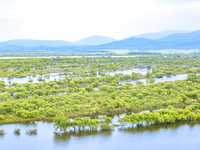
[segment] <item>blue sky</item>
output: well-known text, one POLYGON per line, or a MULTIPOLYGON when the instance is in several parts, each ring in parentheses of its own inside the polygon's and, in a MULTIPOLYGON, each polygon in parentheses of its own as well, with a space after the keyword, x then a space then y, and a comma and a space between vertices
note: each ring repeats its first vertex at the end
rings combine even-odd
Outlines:
POLYGON ((177 30, 181 29, 192 30, 200 30, 200 0, 0 0, 0 41, 3 41, 13 39, 31 39, 60 40, 75 41, 93 35, 101 35, 121 39, 142 33, 162 31, 163 30, 177 30))

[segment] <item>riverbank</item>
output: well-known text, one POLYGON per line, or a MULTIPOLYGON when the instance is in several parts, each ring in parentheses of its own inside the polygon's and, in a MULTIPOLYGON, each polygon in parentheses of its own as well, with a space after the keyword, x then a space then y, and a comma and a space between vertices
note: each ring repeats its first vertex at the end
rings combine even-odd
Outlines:
MULTIPOLYGON (((94 113, 78 114, 72 114, 64 116, 65 117, 71 118, 84 117, 90 117, 102 115, 118 115, 124 113, 129 113, 127 114, 135 113, 139 113, 139 112, 148 110, 148 108, 143 108, 145 109, 135 109, 131 111, 129 111, 125 109, 114 110, 110 112, 102 112, 94 113)), ((21 123, 31 122, 38 121, 53 121, 53 119, 54 117, 39 116, 41 117, 33 118, 23 118, 25 119, 18 117, 14 117, 16 118, 2 120, 0 121, 0 125, 6 124, 21 123)), ((178 105, 172 105, 173 107, 178 108, 184 108, 188 105, 182 104, 178 105)), ((155 109, 156 110, 163 109, 166 107, 161 106, 159 107, 157 107, 151 110, 151 111, 155 109)))

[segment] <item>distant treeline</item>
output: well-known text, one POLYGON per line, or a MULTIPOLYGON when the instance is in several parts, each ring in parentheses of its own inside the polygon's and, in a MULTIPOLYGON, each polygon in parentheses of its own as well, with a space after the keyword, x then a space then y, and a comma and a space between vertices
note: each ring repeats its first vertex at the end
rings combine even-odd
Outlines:
POLYGON ((162 53, 156 52, 129 52, 128 55, 162 55, 162 53))

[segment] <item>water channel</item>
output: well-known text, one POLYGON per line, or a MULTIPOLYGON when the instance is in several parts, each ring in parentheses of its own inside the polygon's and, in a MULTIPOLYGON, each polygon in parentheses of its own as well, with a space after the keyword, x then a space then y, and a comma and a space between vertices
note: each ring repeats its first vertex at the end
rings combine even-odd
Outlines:
MULTIPOLYGON (((31 79, 33 79, 33 83, 41 83, 37 80, 40 76, 41 77, 40 75, 36 75, 35 77, 31 76, 29 78, 29 76, 22 78, 14 77, 10 79, 8 78, 1 78, 0 76, 0 80, 6 81, 4 82, 6 83, 4 84, 9 85, 8 81, 10 80, 12 85, 13 82, 16 82, 20 84, 27 83, 31 79)), ((116 73, 120 73, 124 75, 131 75, 132 73, 133 72, 138 73, 136 72, 143 74, 141 75, 146 75, 147 71, 150 71, 151 73, 151 70, 143 69, 139 68, 135 68, 135 69, 119 71, 106 72, 106 74, 108 74, 112 76, 116 73)), ((155 79, 155 83, 159 82, 170 81, 182 80, 186 79, 188 74, 182 74, 178 75, 171 75, 170 77, 164 76, 162 77, 164 78, 153 78, 155 79)), ((61 75, 60 77, 59 73, 49 73, 50 77, 49 78, 45 78, 45 81, 52 81, 62 79, 66 78, 65 77, 65 75, 61 75)), ((144 84, 146 84, 146 79, 140 79, 138 80, 128 80, 128 83, 129 82, 133 83, 133 84, 138 81, 143 81, 144 84)), ((77 78, 87 78, 85 77, 74 77, 77 78)), ((126 81, 119 82, 123 84, 123 83, 127 82, 127 81, 126 81)), ((45 75, 42 75, 42 76, 43 79, 45 75)), ((99 76, 100 78, 100 75, 96 75, 99 76)))
MULTIPOLYGON (((4 129, 6 133, 0 137, 0 146, 2 150, 34 150, 38 149, 49 150, 113 150, 123 150, 121 149, 132 150, 132 149, 141 150, 151 149, 158 150, 162 149, 166 150, 173 149, 189 150, 187 149, 196 150, 200 149, 199 143, 200 141, 199 137, 200 129, 200 121, 191 122, 190 120, 186 122, 181 122, 173 124, 157 125, 147 125, 149 126, 136 125, 133 127, 115 127, 115 130, 111 130, 95 131, 91 132, 91 131, 74 132, 70 133, 66 132, 66 133, 55 132, 53 127, 53 123, 42 122, 38 122, 27 124, 14 124, 0 125, 0 129, 4 129), (27 129, 37 129, 37 135, 32 135, 26 134, 27 129), (13 131, 17 128, 21 128, 21 135, 15 135, 13 131)), ((114 124, 120 116, 115 115, 113 119, 114 124)))
MULTIPOLYGON (((11 83, 16 82, 20 84, 27 83, 31 79, 33 79, 33 83, 40 83, 37 79, 40 77, 44 78, 46 82, 50 81, 54 81, 56 78, 56 80, 61 79, 63 79, 67 76, 63 75, 60 76, 59 73, 49 73, 50 77, 48 78, 43 77, 47 74, 40 76, 42 75, 36 75, 35 77, 31 76, 23 77, 24 78, 15 77, 8 79, 10 78, 1 78, 0 76, 0 80, 6 81, 5 82, 5 84, 8 85, 10 84, 8 82, 10 79, 11 83)), ((138 72, 142 74, 143 75, 145 75, 149 70, 151 73, 151 70, 143 69, 139 68, 135 68, 135 69, 128 70, 118 71, 120 70, 110 72, 106 72, 106 74, 108 74, 112 76, 116 73, 120 73, 124 75, 126 74, 131 75, 133 71, 134 72, 136 73, 138 72)), ((83 77, 76 77, 79 78, 85 78, 83 77)), ((99 73, 97 76, 100 77, 99 73)), ((71 73, 73 72, 69 72, 67 73, 71 73)))
MULTIPOLYGON (((140 150, 152 149, 156 150, 165 149, 163 150, 176 149, 186 150, 191 149, 196 150, 200 149, 200 134, 200 121, 191 122, 192 121, 180 122, 175 124, 153 125, 146 126, 140 125, 138 126, 121 128, 116 126, 114 131, 87 131, 71 133, 63 133, 55 132, 53 127, 53 123, 43 122, 37 122, 26 124, 12 124, 0 125, 0 129, 4 129, 6 134, 0 136, 0 149, 3 150, 34 150, 36 149, 53 150, 107 150, 115 149, 116 150, 120 150, 124 149, 129 150, 135 149, 140 150), (37 135, 29 135, 25 133, 29 129, 37 129, 37 135), (15 135, 13 131, 17 128, 21 129, 21 135, 15 135)), ((155 82, 173 81, 186 79, 188 74, 182 74, 178 75, 169 77, 164 76, 163 78, 155 78, 155 82)), ((14 78, 12 82, 25 83, 29 80, 29 77, 25 78, 14 78)), ((126 114, 116 115, 112 116, 114 125, 117 123, 118 118, 122 117, 126 114)), ((53 74, 50 78, 50 80, 59 79, 64 77, 53 74)), ((139 73, 146 74, 147 70, 143 69, 138 69, 134 71, 139 73)), ((116 73, 130 74, 135 70, 126 71, 120 71, 116 73)), ((137 80, 130 80, 128 81, 134 84, 137 80)), ((146 85, 146 79, 139 79, 145 83, 146 85)), ((115 72, 110 73, 112 76, 115 72)), ((125 82, 119 82, 123 84, 125 82)), ((33 81, 37 80, 37 78, 33 81)))

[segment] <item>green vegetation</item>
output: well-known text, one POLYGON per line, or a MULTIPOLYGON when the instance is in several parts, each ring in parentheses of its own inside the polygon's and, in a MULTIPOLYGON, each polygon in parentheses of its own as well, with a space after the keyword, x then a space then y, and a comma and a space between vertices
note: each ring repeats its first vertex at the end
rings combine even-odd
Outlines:
POLYGON ((136 67, 143 68, 153 69, 152 74, 150 73, 146 76, 147 78, 152 77, 161 77, 164 75, 169 75, 185 73, 191 73, 191 72, 195 73, 200 70, 194 69, 189 68, 192 67, 199 67, 200 57, 194 57, 186 56, 182 57, 176 56, 171 57, 157 56, 141 56, 139 57, 91 57, 71 58, 61 57, 63 58, 56 57, 58 58, 37 58, 15 59, 0 59, 1 66, 0 67, 1 71, 0 72, 0 77, 6 77, 10 78, 15 77, 21 77, 41 75, 45 75, 45 78, 49 78, 48 73, 59 72, 65 72, 59 75, 82 76, 82 77, 91 76, 95 76, 98 70, 99 73, 103 73, 107 71, 120 70, 126 70, 136 68, 136 67))
POLYGON ((174 123, 178 121, 184 121, 188 120, 193 121, 198 119, 199 121, 200 117, 200 104, 195 104, 197 105, 192 105, 188 106, 184 109, 180 108, 176 109, 172 106, 168 106, 167 109, 162 109, 156 112, 157 111, 145 112, 128 115, 124 116, 126 117, 120 118, 119 117, 118 122, 123 125, 127 123, 131 123, 134 124, 142 122, 146 121, 144 122, 147 124, 152 124, 156 123, 157 124, 170 123, 174 123))
POLYGON ((26 133, 30 135, 36 135, 37 133, 37 129, 29 129, 26 133))
POLYGON ((195 74, 189 74, 187 80, 160 83, 134 86, 128 83, 124 85, 118 87, 109 85, 104 88, 99 87, 101 91, 91 91, 85 92, 84 88, 82 91, 75 92, 68 92, 64 95, 46 96, 40 97, 42 90, 37 91, 37 94, 30 98, 18 99, 19 100, 13 99, 10 100, 6 99, 0 102, 0 113, 1 123, 17 122, 35 120, 42 120, 51 119, 61 113, 66 117, 74 117, 90 115, 107 114, 114 114, 122 112, 136 112, 144 110, 150 110, 162 108, 166 108, 167 106, 171 105, 175 107, 184 107, 193 104, 199 104, 200 101, 199 94, 198 95, 200 89, 199 85, 200 79, 200 75, 196 76, 195 74))
POLYGON ((0 129, 0 136, 5 134, 5 133, 3 129, 0 129))
POLYGON ((20 134, 20 129, 15 129, 14 132, 17 136, 18 135, 20 134))
MULTIPOLYGON (((67 58, 39 58, 17 59, 10 59, 0 60, 1 66, 0 76, 9 78, 16 77, 23 77, 40 74, 37 80, 41 83, 35 84, 30 77, 28 83, 20 84, 15 82, 11 83, 7 86, 4 81, 0 81, 0 124, 22 122, 26 121, 47 120, 53 120, 55 128, 61 131, 66 131, 72 128, 75 130, 95 130, 99 127, 102 129, 112 129, 112 118, 104 116, 97 119, 90 119, 84 116, 118 114, 124 112, 131 114, 133 112, 137 114, 128 115, 118 120, 121 124, 142 122, 153 123, 173 123, 178 121, 199 119, 200 99, 200 85, 200 75, 196 75, 200 70, 190 67, 200 67, 200 58, 186 56, 182 57, 174 56, 170 57, 156 56, 144 56, 142 57, 95 57, 67 58), (155 79, 182 73, 190 73, 186 80, 169 82, 155 83, 155 79), (116 73, 113 75, 106 74, 107 71, 124 70, 132 69, 137 67, 149 69, 146 75, 134 72, 130 75, 124 75, 120 73, 116 73), (44 80, 50 78, 49 73, 54 71, 63 72, 58 74, 65 77, 65 78, 48 82, 44 80), (142 81, 135 82, 135 86, 126 80, 137 80, 144 79, 148 82, 144 86, 142 81), (147 113, 136 113, 145 110, 151 110, 147 113), (119 84, 120 81, 124 81, 124 84, 119 84), (98 87, 98 92, 93 89, 98 87), (153 110, 162 109, 157 112, 153 110), (97 77, 98 73, 101 76, 97 77), (68 118, 74 118, 73 120, 68 118)), ((29 130, 27 134, 36 134, 37 130, 29 130)), ((15 132, 20 132, 20 129, 16 129, 15 132)))
POLYGON ((64 132, 68 129, 73 128, 74 132, 76 130, 89 130, 94 131, 92 130, 97 130, 98 126, 99 124, 103 130, 112 128, 111 124, 112 122, 112 118, 104 116, 99 118, 99 120, 91 119, 90 119, 86 117, 80 118, 76 118, 72 120, 69 119, 69 118, 62 116, 58 116, 53 119, 54 123, 55 130, 59 129, 60 131, 64 131, 64 132))

